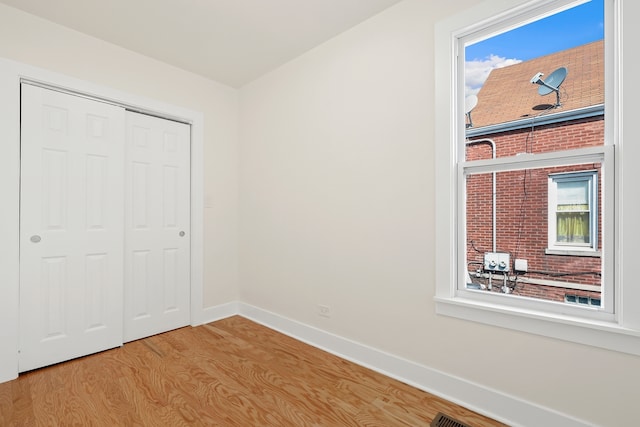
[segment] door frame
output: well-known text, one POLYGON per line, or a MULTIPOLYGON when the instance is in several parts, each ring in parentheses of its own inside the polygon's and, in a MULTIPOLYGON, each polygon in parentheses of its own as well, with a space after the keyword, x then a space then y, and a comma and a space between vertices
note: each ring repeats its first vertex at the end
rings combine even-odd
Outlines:
POLYGON ((19 207, 20 171, 20 83, 25 80, 71 93, 113 103, 135 111, 191 124, 191 194, 190 213, 191 219, 190 312, 190 325, 199 325, 204 319, 203 299, 204 173, 203 157, 204 152, 203 113, 98 85, 43 69, 0 58, 0 136, 0 264, 0 382, 9 381, 18 377, 19 325, 19 235, 20 216, 19 207))

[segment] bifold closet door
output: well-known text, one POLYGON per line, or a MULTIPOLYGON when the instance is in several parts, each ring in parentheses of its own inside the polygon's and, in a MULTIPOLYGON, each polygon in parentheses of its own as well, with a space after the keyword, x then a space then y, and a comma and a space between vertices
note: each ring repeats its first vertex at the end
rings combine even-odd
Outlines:
POLYGON ((125 110, 119 107, 30 85, 23 83, 21 108, 20 293, 20 347, 19 368, 22 372, 122 345, 123 315, 123 264, 124 158, 125 110))
POLYGON ((125 258, 124 341, 126 342, 184 326, 190 322, 190 125, 132 112, 127 112, 126 184, 125 189, 125 258))

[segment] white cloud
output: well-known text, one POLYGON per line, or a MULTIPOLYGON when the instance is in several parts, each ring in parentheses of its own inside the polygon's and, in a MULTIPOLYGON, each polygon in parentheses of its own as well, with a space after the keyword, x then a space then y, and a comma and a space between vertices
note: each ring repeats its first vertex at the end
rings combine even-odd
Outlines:
POLYGON ((516 59, 508 59, 493 54, 482 60, 476 60, 466 61, 465 68, 465 96, 477 94, 487 78, 491 70, 497 68, 501 68, 522 62, 522 60, 516 59))

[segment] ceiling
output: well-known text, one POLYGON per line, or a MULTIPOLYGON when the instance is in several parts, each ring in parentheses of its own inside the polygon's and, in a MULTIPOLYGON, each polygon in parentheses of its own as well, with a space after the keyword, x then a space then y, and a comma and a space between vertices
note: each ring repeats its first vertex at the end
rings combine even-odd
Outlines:
POLYGON ((240 87, 402 0, 0 0, 0 2, 56 23, 234 87, 240 87))

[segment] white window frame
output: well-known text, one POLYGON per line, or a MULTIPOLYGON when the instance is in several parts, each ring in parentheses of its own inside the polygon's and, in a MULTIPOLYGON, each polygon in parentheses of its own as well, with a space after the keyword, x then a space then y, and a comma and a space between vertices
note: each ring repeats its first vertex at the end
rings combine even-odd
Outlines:
POLYGON ((597 251, 598 245, 598 171, 581 171, 579 172, 571 172, 550 174, 548 180, 548 248, 557 252, 570 251, 574 252, 576 251, 593 252, 597 251), (557 185, 561 182, 576 182, 574 181, 586 182, 588 186, 589 226, 589 243, 580 244, 570 243, 562 243, 557 241, 557 185))
MULTIPOLYGON (((464 51, 462 41, 470 36, 487 38, 497 33, 563 10, 584 2, 573 0, 487 0, 436 24, 435 39, 435 125, 436 225, 435 236, 436 256, 435 265, 440 266, 435 297, 437 314, 449 316, 633 354, 640 355, 640 287, 635 285, 636 243, 640 235, 640 226, 635 218, 639 203, 632 186, 640 180, 640 169, 632 162, 640 156, 633 131, 634 115, 633 95, 626 104, 622 98, 622 40, 625 34, 631 40, 637 33, 633 25, 623 26, 623 0, 605 0, 605 76, 605 146, 575 150, 532 155, 529 159, 500 158, 490 164, 485 161, 465 162, 460 160, 460 139, 465 137, 464 118, 464 51), (493 171, 534 168, 558 165, 559 158, 567 164, 599 162, 613 174, 609 180, 603 170, 603 193, 616 195, 601 207, 603 218, 603 246, 612 253, 603 260, 603 276, 609 278, 612 291, 607 293, 609 301, 601 301, 610 311, 587 307, 571 307, 567 304, 465 289, 465 247, 458 224, 465 221, 464 198, 460 182, 466 173, 485 173, 493 171), (623 128, 624 111, 631 126, 623 128), (625 133, 630 144, 624 145, 625 133), (626 276, 630 285, 624 286, 626 276)), ((640 84, 627 77, 624 94, 639 95, 640 84)))

